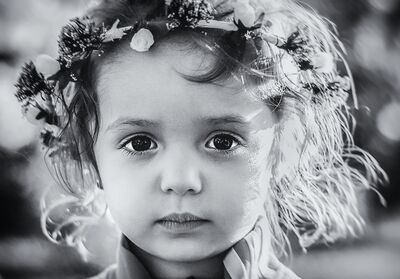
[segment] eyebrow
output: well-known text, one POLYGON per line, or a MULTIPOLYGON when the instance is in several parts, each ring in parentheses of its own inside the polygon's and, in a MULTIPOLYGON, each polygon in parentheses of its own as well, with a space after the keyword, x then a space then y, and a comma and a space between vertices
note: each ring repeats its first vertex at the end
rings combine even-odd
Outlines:
MULTIPOLYGON (((118 119, 112 123, 107 127, 106 131, 113 130, 117 129, 122 126, 134 126, 146 128, 156 128, 162 126, 160 122, 155 121, 151 120, 143 119, 129 118, 123 117, 118 119)), ((239 115, 222 115, 224 116, 212 117, 206 117, 200 118, 200 121, 213 126, 225 124, 236 124, 242 126, 248 125, 250 121, 247 120, 243 117, 239 115)))
POLYGON ((208 117, 200 119, 202 120, 208 124, 212 125, 229 124, 234 124, 245 125, 249 124, 249 120, 248 122, 244 117, 237 115, 224 115, 226 116, 216 117, 208 117))
POLYGON ((118 119, 112 123, 107 127, 106 131, 113 130, 117 129, 122 126, 129 126, 148 127, 155 127, 153 128, 160 126, 160 123, 154 121, 142 119, 128 118, 123 117, 118 119))

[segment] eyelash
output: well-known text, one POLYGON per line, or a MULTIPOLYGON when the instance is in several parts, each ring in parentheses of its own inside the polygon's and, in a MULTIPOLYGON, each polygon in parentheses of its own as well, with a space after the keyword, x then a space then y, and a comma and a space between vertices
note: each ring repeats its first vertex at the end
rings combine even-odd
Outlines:
POLYGON ((236 150, 237 152, 238 146, 245 146, 244 142, 236 136, 230 133, 219 131, 221 132, 216 132, 213 137, 209 140, 208 139, 207 143, 217 136, 229 136, 235 143, 236 141, 236 146, 232 149, 226 150, 222 149, 212 149, 215 151, 224 155, 229 156, 233 155, 236 150))
POLYGON ((129 156, 139 156, 144 154, 146 152, 144 151, 133 151, 125 148, 121 148, 122 151, 129 156))
MULTIPOLYGON (((227 150, 221 149, 211 148, 215 151, 224 155, 229 156, 233 155, 236 150, 238 149, 237 146, 245 146, 245 145, 241 139, 240 139, 236 136, 230 133, 226 132, 216 132, 213 137, 209 140, 207 141, 206 145, 214 138, 217 136, 229 136, 235 143, 236 141, 236 146, 232 149, 227 150)), ((127 155, 132 156, 139 156, 143 155, 148 152, 149 152, 149 150, 141 151, 137 151, 129 149, 126 146, 136 137, 141 136, 149 138, 152 142, 156 144, 152 137, 146 134, 137 134, 135 135, 130 137, 125 140, 119 145, 118 149, 119 149, 127 154, 127 155)))
POLYGON ((126 147, 135 137, 137 137, 141 136, 149 138, 151 141, 155 143, 155 140, 151 139, 153 138, 146 134, 137 134, 135 135, 130 137, 123 141, 122 142, 118 148, 125 153, 130 156, 139 156, 143 155, 150 150, 141 151, 131 150, 126 147))

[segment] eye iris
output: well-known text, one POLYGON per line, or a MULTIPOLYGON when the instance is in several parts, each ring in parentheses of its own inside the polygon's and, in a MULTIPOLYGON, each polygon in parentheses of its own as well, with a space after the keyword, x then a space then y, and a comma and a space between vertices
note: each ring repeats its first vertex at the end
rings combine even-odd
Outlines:
POLYGON ((219 136, 214 138, 214 146, 218 149, 225 150, 230 149, 233 143, 233 141, 231 137, 225 136, 219 136))
POLYGON ((132 148, 137 151, 141 151, 148 150, 151 146, 151 141, 148 137, 140 136, 136 136, 138 137, 134 137, 131 141, 132 148))

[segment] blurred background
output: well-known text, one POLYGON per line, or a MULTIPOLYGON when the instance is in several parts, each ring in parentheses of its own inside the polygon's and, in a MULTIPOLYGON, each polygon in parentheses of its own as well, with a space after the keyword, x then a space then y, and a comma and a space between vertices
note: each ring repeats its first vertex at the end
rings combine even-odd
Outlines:
MULTIPOLYGON (((305 2, 336 23, 342 40, 348 51, 348 60, 353 71, 359 98, 360 109, 354 112, 358 124, 355 133, 356 143, 370 152, 380 163, 389 176, 390 183, 378 189, 386 201, 383 206, 378 197, 373 191, 363 197, 362 211, 368 225, 362 238, 342 241, 330 247, 318 246, 309 250, 307 254, 295 253, 292 264, 293 269, 303 278, 400 279, 400 43, 400 0, 306 0, 305 2)), ((53 183, 43 162, 37 142, 38 131, 21 117, 19 105, 13 95, 15 91, 14 86, 21 64, 43 52, 56 57, 57 38, 60 28, 70 18, 81 14, 88 5, 88 0, 12 0, 0 0, 0 279, 33 278, 84 278, 95 273, 114 261, 112 250, 117 240, 114 236, 107 235, 107 228, 94 229, 91 260, 86 263, 74 249, 53 245, 42 235, 39 222, 40 213, 39 206, 43 190, 53 183)))

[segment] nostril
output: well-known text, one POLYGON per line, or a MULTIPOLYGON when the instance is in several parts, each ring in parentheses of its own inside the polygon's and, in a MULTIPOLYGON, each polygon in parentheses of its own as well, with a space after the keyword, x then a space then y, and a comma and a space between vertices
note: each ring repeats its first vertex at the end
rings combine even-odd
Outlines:
POLYGON ((203 187, 199 184, 200 185, 190 184, 177 184, 173 185, 169 184, 171 185, 165 187, 161 186, 162 191, 169 194, 170 193, 174 193, 178 195, 182 196, 186 194, 191 194, 191 195, 200 193, 202 188, 203 187))

